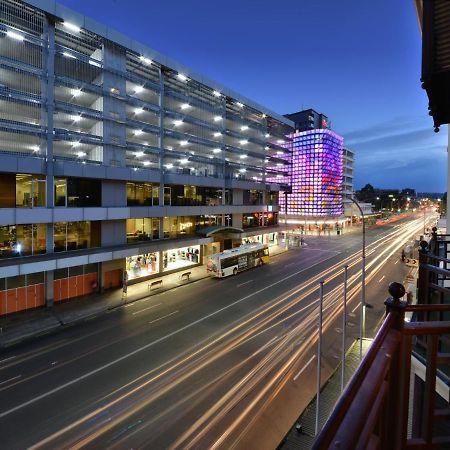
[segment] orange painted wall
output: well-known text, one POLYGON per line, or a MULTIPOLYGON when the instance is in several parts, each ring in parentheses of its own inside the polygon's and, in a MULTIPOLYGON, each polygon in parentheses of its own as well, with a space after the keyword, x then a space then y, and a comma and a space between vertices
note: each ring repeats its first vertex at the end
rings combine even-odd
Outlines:
POLYGON ((98 287, 93 284, 97 282, 97 273, 89 273, 89 274, 54 280, 54 302, 56 303, 81 296, 90 294, 97 291, 98 287))
POLYGON ((116 269, 114 270, 105 272, 104 275, 104 289, 107 289, 115 287, 120 287, 122 284, 122 270, 120 269, 116 269))
POLYGON ((45 305, 45 288, 44 284, 38 284, 29 286, 6 290, 7 291, 0 291, 0 316, 13 313, 24 310, 37 308, 45 305))
MULTIPOLYGON (((26 310, 45 306, 45 284, 38 284, 29 286, 6 290, 7 291, 0 291, 0 316, 26 310)), ((84 295, 90 294, 98 290, 97 283, 97 273, 91 273, 63 279, 54 280, 54 301, 55 303, 84 295)))

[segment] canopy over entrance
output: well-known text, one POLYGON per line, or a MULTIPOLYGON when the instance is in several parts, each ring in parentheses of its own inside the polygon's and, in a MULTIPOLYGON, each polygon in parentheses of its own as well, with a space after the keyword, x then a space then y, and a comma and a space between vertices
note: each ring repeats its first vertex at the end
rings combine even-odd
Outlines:
POLYGON ((204 237, 210 237, 216 234, 229 233, 242 233, 243 229, 237 227, 225 226, 221 226, 220 225, 216 226, 206 227, 199 230, 197 230, 197 234, 204 237))

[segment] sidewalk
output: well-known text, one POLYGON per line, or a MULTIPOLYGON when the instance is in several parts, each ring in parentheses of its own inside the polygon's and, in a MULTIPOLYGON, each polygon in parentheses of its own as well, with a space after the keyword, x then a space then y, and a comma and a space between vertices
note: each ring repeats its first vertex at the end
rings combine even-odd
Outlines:
MULTIPOLYGON (((292 428, 278 447, 277 450, 308 450, 312 447, 315 437, 316 398, 314 398, 299 418, 292 428)), ((321 390, 319 416, 319 429, 322 429, 341 394, 341 366, 340 364, 321 390)), ((345 386, 357 368, 360 362, 359 355, 359 340, 355 340, 347 352, 345 360, 345 386)), ((363 339, 363 356, 365 355, 372 341, 371 339, 363 339)))
MULTIPOLYGON (((69 301, 56 304, 51 308, 43 308, 21 312, 8 316, 0 316, 0 349, 8 347, 28 339, 67 327, 102 314, 110 310, 141 299, 207 278, 206 265, 186 269, 182 271, 148 280, 128 286, 126 296, 123 295, 122 288, 82 297, 69 301), (162 286, 149 290, 149 284, 162 279, 162 286), (188 271, 191 272, 189 280, 181 280, 180 274, 188 271)), ((286 251, 283 247, 274 246, 270 250, 270 255, 275 256, 286 251)))

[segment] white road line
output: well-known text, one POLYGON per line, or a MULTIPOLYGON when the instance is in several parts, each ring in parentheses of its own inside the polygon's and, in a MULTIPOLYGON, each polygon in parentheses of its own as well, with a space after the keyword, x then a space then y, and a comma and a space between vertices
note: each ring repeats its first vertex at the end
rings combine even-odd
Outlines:
POLYGON ((16 376, 11 378, 3 381, 1 383, 0 381, 0 385, 4 384, 17 379, 20 378, 21 378, 22 375, 18 375, 16 376))
POLYGON ((378 281, 381 282, 382 282, 385 277, 385 275, 383 275, 383 277, 378 281))
POLYGON ((1 364, 12 359, 16 358, 16 356, 13 356, 0 360, 0 364, 1 364))
POLYGON ((308 267, 293 273, 283 278, 278 280, 273 283, 235 301, 230 304, 196 320, 172 332, 134 350, 93 370, 54 388, 48 391, 1 413, 0 414, 0 419, 16 411, 21 409, 64 389, 92 376, 122 361, 166 340, 208 319, 217 315, 222 312, 235 306, 240 303, 253 297, 270 288, 285 282, 287 280, 294 277, 303 272, 334 257, 334 254, 308 267))
POLYGON ((175 311, 159 318, 152 321, 148 322, 148 324, 151 324, 168 317, 173 315, 179 312, 178 310, 176 311, 175 311))
POLYGON ((298 377, 302 374, 307 367, 316 357, 316 355, 313 355, 308 361, 305 365, 297 374, 293 379, 293 381, 296 381, 298 377))
POLYGON ((133 312, 132 315, 140 314, 142 312, 156 307, 162 305, 162 303, 158 303, 160 304, 153 305, 146 308, 142 309, 138 311, 133 312))
POLYGON ((351 312, 354 313, 356 309, 360 307, 360 303, 359 302, 356 306, 351 312))
POLYGON ((397 260, 394 264, 394 265, 398 263, 400 261, 397 260))
POLYGON ((248 281, 247 281, 243 283, 238 284, 237 287, 240 287, 249 283, 253 282, 255 280, 250 280, 248 281))

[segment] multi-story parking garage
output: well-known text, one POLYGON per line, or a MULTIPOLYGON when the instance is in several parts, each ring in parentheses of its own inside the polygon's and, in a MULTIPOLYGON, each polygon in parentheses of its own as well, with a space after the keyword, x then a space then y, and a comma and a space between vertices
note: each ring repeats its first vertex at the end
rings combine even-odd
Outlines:
POLYGON ((278 190, 289 163, 285 156, 287 135, 293 130, 291 121, 204 77, 107 27, 49 0, 14 1, 0 0, 0 314, 36 307, 119 285, 127 273, 129 280, 155 276, 202 263, 205 254, 229 246, 252 234, 273 241, 278 218, 278 190))

